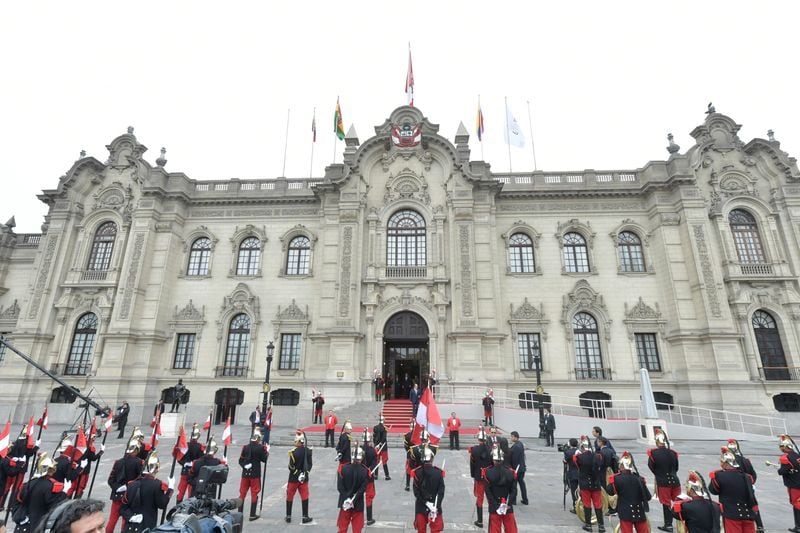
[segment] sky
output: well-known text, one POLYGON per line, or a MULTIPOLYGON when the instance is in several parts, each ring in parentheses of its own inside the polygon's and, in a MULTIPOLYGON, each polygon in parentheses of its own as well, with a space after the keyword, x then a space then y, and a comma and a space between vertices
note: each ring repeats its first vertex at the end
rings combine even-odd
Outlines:
POLYGON ((672 132, 683 153, 694 144, 689 132, 703 122, 708 102, 743 126, 739 134, 744 143, 773 129, 782 149, 797 157, 800 152, 800 105, 797 69, 800 2, 574 2, 370 1, 309 2, 103 1, 62 2, 34 0, 4 4, 0 27, 0 223, 15 215, 18 233, 38 232, 47 208, 35 197, 42 189, 53 189, 83 151, 105 162, 106 145, 132 125, 152 164, 166 146, 169 170, 200 180, 322 177, 328 164, 342 161, 343 142, 334 143, 333 112, 339 97, 346 131, 352 125, 363 143, 397 106, 407 104, 404 88, 410 42, 415 80, 415 104, 452 142, 460 121, 470 130, 471 158, 488 160, 494 172, 534 171, 531 131, 539 171, 632 170, 668 156, 666 135, 672 132), (508 149, 503 139, 505 98, 526 139, 525 147, 508 149), (477 141, 475 122, 479 94, 486 127, 483 144, 477 141), (317 131, 312 160, 311 123, 315 108, 317 131))

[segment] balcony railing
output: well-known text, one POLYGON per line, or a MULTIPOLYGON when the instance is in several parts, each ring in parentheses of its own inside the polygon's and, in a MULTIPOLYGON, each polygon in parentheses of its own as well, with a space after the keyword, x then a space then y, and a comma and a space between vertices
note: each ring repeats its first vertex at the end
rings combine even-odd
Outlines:
POLYGON ((418 279, 427 277, 427 266, 387 266, 385 269, 385 278, 391 278, 418 279))
POLYGON ((43 234, 18 234, 16 246, 19 247, 26 247, 35 248, 39 246, 43 234))
POLYGON ((83 270, 81 276, 81 281, 105 281, 108 279, 109 271, 107 270, 83 270))
POLYGON ((249 366, 220 366, 215 368, 215 377, 248 377, 249 371, 249 366))
POLYGON ((73 361, 73 362, 53 364, 51 366, 50 371, 57 375, 70 376, 86 376, 90 374, 92 370, 92 361, 73 361))
POLYGON ((787 263, 775 262, 745 263, 733 261, 725 262, 726 277, 735 279, 740 278, 752 279, 781 277, 779 278, 793 277, 791 270, 787 263))
POLYGON ((612 380, 612 373, 610 368, 575 368, 576 380, 612 380))
POLYGON ((761 379, 772 381, 795 381, 800 380, 800 367, 759 367, 759 375, 761 379))

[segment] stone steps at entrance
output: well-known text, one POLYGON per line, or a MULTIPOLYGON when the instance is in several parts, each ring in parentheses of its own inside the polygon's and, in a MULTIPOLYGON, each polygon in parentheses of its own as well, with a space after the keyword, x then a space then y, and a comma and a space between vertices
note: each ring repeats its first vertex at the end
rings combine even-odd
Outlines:
POLYGON ((410 400, 388 400, 383 403, 382 413, 385 419, 385 426, 402 427, 407 427, 412 416, 412 404, 410 400))

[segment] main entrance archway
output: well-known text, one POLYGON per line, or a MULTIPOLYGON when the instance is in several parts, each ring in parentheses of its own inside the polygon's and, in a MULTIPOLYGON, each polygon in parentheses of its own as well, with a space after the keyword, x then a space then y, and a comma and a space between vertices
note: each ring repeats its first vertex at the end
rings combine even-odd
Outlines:
POLYGON ((407 311, 394 314, 386 323, 384 329, 383 375, 392 381, 389 393, 393 398, 407 398, 413 383, 419 384, 421 389, 424 384, 422 380, 427 379, 430 371, 429 348, 429 334, 426 322, 420 315, 407 311))

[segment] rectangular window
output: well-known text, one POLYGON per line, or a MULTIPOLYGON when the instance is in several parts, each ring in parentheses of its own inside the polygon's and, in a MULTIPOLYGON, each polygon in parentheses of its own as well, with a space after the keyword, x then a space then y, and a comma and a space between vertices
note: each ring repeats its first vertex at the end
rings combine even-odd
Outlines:
POLYGON ((279 359, 279 370, 295 370, 299 369, 301 334, 281 334, 281 347, 279 359))
POLYGON ((656 334, 650 333, 635 333, 635 339, 640 368, 646 368, 648 371, 661 372, 661 366, 657 347, 656 334))
POLYGON ((177 339, 176 348, 173 366, 174 369, 191 369, 192 365, 196 334, 178 334, 177 339))
POLYGON ((541 371, 542 367, 539 336, 539 333, 519 333, 517 337, 518 339, 518 349, 520 365, 520 370, 531 371, 535 371, 537 360, 541 371))

